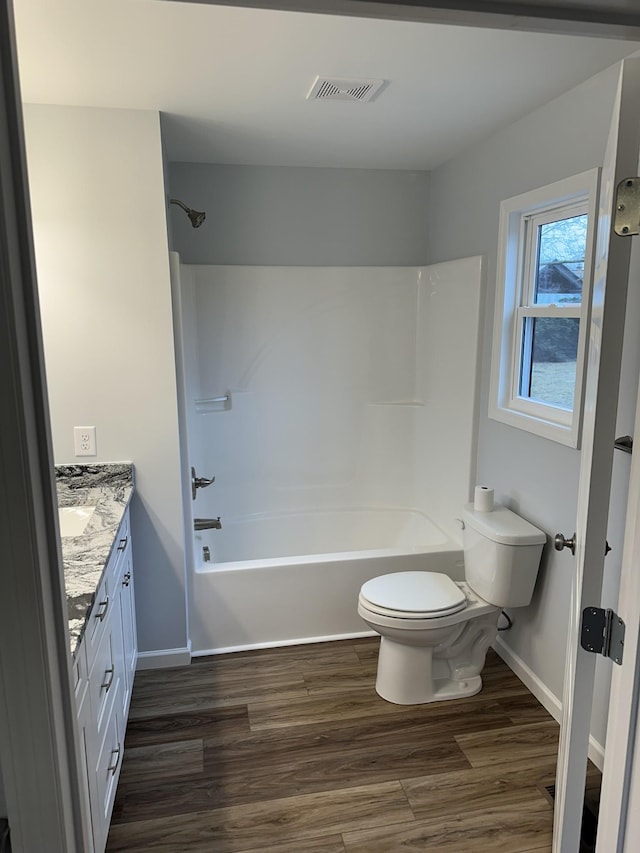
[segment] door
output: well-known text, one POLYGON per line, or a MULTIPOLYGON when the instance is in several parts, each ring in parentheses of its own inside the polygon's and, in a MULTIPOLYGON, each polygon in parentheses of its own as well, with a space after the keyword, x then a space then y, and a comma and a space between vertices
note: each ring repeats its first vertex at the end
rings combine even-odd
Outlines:
MULTIPOLYGON (((553 853, 576 853, 579 849, 595 664, 595 655, 584 651, 580 645, 580 628, 583 608, 600 604, 616 421, 617 402, 631 245, 631 239, 614 235, 612 228, 615 189, 621 178, 637 175, 640 141, 640 60, 634 59, 622 63, 601 181, 593 294, 592 298, 576 526, 576 544, 563 699, 563 711, 556 785, 557 795, 554 819, 553 853)), ((599 849, 608 853, 616 848, 603 836, 599 849)), ((629 653, 624 665, 633 666, 635 654, 629 653)), ((614 771, 605 767, 606 784, 614 771)))
MULTIPOLYGON (((619 600, 616 611, 626 624, 622 666, 613 667, 607 730, 605 761, 596 853, 630 852, 637 849, 640 836, 640 740, 637 736, 638 670, 638 646, 640 619, 640 488, 640 449, 632 457, 619 600)), ((640 389, 639 385, 635 421, 636 425, 640 424, 640 389)), ((634 248, 640 254, 640 244, 634 248)))

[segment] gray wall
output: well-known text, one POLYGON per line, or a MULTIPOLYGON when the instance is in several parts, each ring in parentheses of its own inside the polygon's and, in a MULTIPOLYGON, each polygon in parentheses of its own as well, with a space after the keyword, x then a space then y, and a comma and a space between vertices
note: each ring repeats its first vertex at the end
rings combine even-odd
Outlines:
POLYGON ((174 249, 179 252, 183 263, 198 264, 381 266, 422 265, 426 259, 426 235, 429 230, 429 174, 425 172, 315 168, 297 168, 171 163, 169 167, 169 192, 191 207, 208 212, 206 222, 197 231, 192 228, 184 212, 175 205, 171 206, 174 249))
MULTIPOLYGON (((429 263, 482 253, 487 259, 487 272, 478 449, 478 480, 495 487, 497 498, 552 535, 559 530, 570 536, 575 526, 580 452, 488 419, 487 415, 496 269, 499 207, 501 200, 602 164, 618 73, 614 66, 483 142, 431 174, 430 190, 431 215, 428 236, 429 263)), ((567 620, 573 564, 569 552, 557 553, 547 546, 533 604, 528 608, 516 611, 514 629, 500 636, 557 701, 562 697, 567 620)), ((608 556, 605 597, 616 597, 622 546, 622 530, 629 464, 627 458, 617 458, 609 539, 615 550, 608 556)), ((619 423, 625 432, 632 432, 630 409, 637 387, 637 331, 633 329, 636 340, 628 342, 623 396, 627 400, 619 423)), ((606 701, 600 701, 591 732, 603 744, 606 701)), ((600 668, 599 678, 608 679, 608 668, 600 668)))

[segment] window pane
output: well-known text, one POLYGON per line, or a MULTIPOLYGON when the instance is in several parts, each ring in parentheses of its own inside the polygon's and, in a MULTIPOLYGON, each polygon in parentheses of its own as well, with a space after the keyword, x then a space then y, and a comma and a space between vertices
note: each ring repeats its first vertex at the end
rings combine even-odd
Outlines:
POLYGON ((545 404, 573 410, 579 328, 579 318, 528 318, 524 319, 522 365, 519 394, 523 397, 545 404))
POLYGON ((586 247, 587 225, 587 214, 547 223, 538 227, 538 241, 534 304, 576 304, 581 302, 586 247))

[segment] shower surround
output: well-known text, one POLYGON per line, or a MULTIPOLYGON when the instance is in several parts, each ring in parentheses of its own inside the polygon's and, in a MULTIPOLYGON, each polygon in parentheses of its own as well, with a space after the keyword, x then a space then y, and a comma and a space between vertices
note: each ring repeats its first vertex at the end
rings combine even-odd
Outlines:
POLYGON ((184 470, 194 466, 199 476, 216 476, 215 483, 185 502, 186 545, 190 564, 190 629, 193 654, 344 636, 367 632, 356 612, 357 592, 362 581, 382 572, 424 567, 462 576, 457 516, 471 489, 477 378, 478 329, 482 267, 479 257, 425 267, 312 267, 182 266, 174 255, 174 291, 184 470), (193 518, 221 515, 223 529, 193 532, 193 518))

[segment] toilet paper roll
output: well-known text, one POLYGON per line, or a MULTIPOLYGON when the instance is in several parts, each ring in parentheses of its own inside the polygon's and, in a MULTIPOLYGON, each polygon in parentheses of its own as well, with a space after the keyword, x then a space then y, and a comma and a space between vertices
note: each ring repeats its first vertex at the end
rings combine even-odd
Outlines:
POLYGON ((482 512, 489 512, 493 511, 494 501, 494 490, 485 486, 479 485, 475 487, 474 500, 474 510, 482 512))

